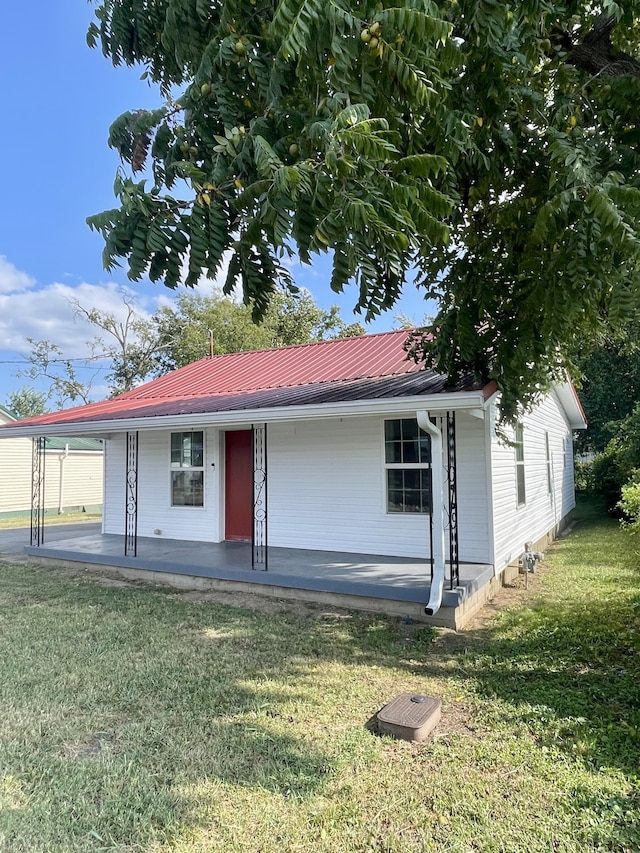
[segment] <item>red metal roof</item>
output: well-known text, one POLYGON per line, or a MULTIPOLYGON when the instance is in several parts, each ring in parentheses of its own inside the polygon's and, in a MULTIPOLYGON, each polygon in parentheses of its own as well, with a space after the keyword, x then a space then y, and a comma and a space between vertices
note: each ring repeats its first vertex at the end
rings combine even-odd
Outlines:
POLYGON ((296 388, 324 383, 347 383, 358 380, 407 375, 423 370, 424 366, 407 359, 404 344, 408 336, 407 329, 352 338, 338 339, 295 346, 228 354, 202 359, 109 400, 22 420, 17 425, 58 423, 122 417, 123 413, 146 415, 151 404, 185 401, 187 410, 189 400, 209 398, 209 411, 216 411, 214 399, 280 388, 296 388))
MULTIPOLYGON (((128 406, 104 413, 98 404, 68 410, 55 414, 55 420, 43 420, 39 426, 46 427, 53 423, 80 424, 99 423, 107 419, 111 421, 202 414, 238 412, 298 406, 364 401, 426 395, 436 395, 442 392, 471 391, 483 390, 481 385, 469 378, 453 386, 447 385, 446 378, 431 371, 424 370, 401 375, 357 380, 319 383, 230 394, 221 394, 199 397, 135 400, 128 406)), ((34 426, 32 420, 26 426, 34 426)))
POLYGON ((407 330, 256 351, 233 353, 203 359, 168 374, 122 395, 117 399, 182 398, 189 396, 199 397, 213 394, 242 392, 303 385, 318 382, 331 382, 402 374, 419 370, 420 366, 408 360, 403 345, 407 338, 407 330))

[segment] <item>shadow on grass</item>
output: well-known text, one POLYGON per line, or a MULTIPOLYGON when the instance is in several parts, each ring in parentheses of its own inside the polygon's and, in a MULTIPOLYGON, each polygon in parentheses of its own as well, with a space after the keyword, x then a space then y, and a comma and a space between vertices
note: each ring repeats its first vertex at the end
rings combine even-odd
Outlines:
POLYGON ((583 813, 588 812, 592 815, 590 830, 590 843, 588 849, 615 851, 622 853, 629 853, 640 850, 640 791, 636 785, 626 796, 603 794, 595 797, 591 791, 586 791, 579 785, 573 794, 573 808, 583 813))
POLYGON ((596 768, 603 766, 616 767, 632 777, 640 766, 640 687, 637 643, 629 626, 616 629, 612 623, 612 608, 595 603, 590 606, 573 609, 560 606, 549 606, 542 612, 511 614, 504 619, 496 633, 489 630, 466 666, 467 676, 474 682, 477 694, 491 699, 497 698, 512 706, 514 715, 526 722, 530 729, 543 744, 558 746, 582 758, 596 768), (513 630, 516 636, 504 636, 513 630))
MULTIPOLYGON (((212 802, 241 790, 301 801, 320 793, 337 775, 343 762, 370 749, 370 733, 355 721, 329 736, 340 712, 333 709, 351 690, 350 684, 335 682, 335 699, 324 696, 317 671, 335 664, 397 664, 408 653, 400 622, 358 614, 337 620, 316 611, 312 619, 285 613, 271 616, 210 603, 200 605, 182 601, 170 590, 148 586, 106 587, 37 566, 0 564, 0 619, 6 629, 7 652, 0 660, 0 681, 6 688, 8 740, 0 746, 0 767, 20 784, 15 807, 4 808, 0 778, 0 840, 10 849, 85 851, 100 843, 140 848, 176 823, 177 816, 193 827, 212 802)), ((430 629, 418 628, 411 642, 422 650, 434 634, 430 629)))
MULTIPOLYGON (((6 685, 16 734, 0 747, 0 765, 24 785, 24 806, 0 811, 0 832, 17 850, 28 832, 47 825, 48 815, 58 816, 48 837, 37 836, 31 849, 80 851, 93 830, 111 843, 138 848, 178 822, 185 829, 197 825, 211 800, 224 800, 231 790, 257 790, 279 798, 309 798, 321 792, 340 770, 340 763, 366 752, 372 739, 363 722, 327 738, 339 714, 338 703, 356 687, 340 680, 358 663, 437 678, 444 676, 434 630, 360 613, 333 620, 315 609, 308 617, 285 613, 269 616, 218 605, 185 603, 163 587, 106 588, 34 567, 17 566, 0 570, 0 607, 12 626, 10 651, 0 662, 0 683, 6 685), (105 751, 86 757, 74 745, 95 742, 97 729, 107 730, 105 751), (337 663, 333 682, 316 673, 337 663), (334 697, 317 692, 334 688, 334 697)), ((478 714, 527 728, 542 747, 548 745, 594 768, 616 768, 635 781, 640 763, 640 681, 637 627, 640 604, 638 572, 628 571, 625 594, 616 596, 616 575, 601 580, 613 591, 607 602, 598 597, 547 599, 505 612, 495 625, 471 635, 445 653, 460 665, 445 672, 448 680, 459 678, 461 691, 476 693, 478 714)), ((602 807, 619 815, 614 839, 609 828, 602 849, 639 849, 635 824, 628 818, 639 806, 632 793, 602 807)), ((590 548, 592 573, 611 562, 606 549, 619 538, 600 543, 590 548)), ((594 805, 592 791, 575 790, 576 804, 594 805)))
MULTIPOLYGON (((465 682, 482 699, 499 700, 507 718, 526 725, 540 745, 558 748, 595 769, 605 767, 620 770, 630 779, 637 779, 640 766, 640 565, 629 539, 614 522, 602 520, 603 510, 596 501, 584 501, 578 512, 578 533, 561 544, 549 570, 550 576, 542 581, 541 593, 524 605, 503 611, 494 623, 467 636, 468 641, 453 650, 465 682), (547 581, 555 582, 554 592, 545 592, 547 581)), ((427 658, 423 671, 436 676, 438 667, 431 669, 427 658)))

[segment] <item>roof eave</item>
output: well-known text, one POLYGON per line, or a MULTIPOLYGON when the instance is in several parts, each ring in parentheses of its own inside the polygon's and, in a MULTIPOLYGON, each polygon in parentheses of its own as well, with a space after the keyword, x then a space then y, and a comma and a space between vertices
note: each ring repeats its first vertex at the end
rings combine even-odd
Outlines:
POLYGON ((555 384, 554 389, 559 401, 563 408, 567 417, 571 429, 575 430, 586 429, 588 425, 585 414, 577 393, 573 384, 570 380, 565 381, 567 382, 555 384))
POLYGON ((269 423, 339 417, 351 417, 380 414, 413 412, 420 409, 432 412, 455 411, 485 407, 486 394, 482 390, 447 392, 430 395, 417 395, 370 400, 252 409, 238 409, 230 411, 143 417, 119 418, 90 421, 67 421, 49 424, 43 423, 0 428, 0 438, 46 436, 80 436, 103 437, 111 433, 141 430, 163 430, 196 426, 225 426, 256 423, 269 423))

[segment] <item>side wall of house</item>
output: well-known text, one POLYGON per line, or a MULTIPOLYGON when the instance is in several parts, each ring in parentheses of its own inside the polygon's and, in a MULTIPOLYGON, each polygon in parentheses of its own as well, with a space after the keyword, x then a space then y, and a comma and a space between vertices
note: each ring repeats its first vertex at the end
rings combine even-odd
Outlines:
MULTIPOLYGON (((268 425, 268 514, 269 544, 276 546, 412 557, 429 557, 429 517, 422 514, 386 513, 386 475, 384 461, 384 419, 376 416, 279 423, 268 425)), ((221 541, 224 537, 224 433, 217 429, 205 430, 205 507, 170 507, 169 480, 169 452, 170 436, 168 432, 140 432, 138 468, 138 533, 142 536, 161 536, 198 541, 221 541)), ((472 562, 489 562, 488 497, 483 423, 463 413, 457 415, 457 427, 460 560, 472 562)), ((108 442, 104 530, 109 533, 122 533, 124 516, 125 438, 116 436, 108 442)))
MULTIPOLYGON (((45 510, 54 511, 102 506, 103 498, 103 456, 101 452, 71 451, 61 464, 62 451, 47 451, 45 458, 45 510)), ((0 515, 21 515, 30 513, 32 502, 32 440, 28 438, 10 438, 0 440, 0 515)))
POLYGON ((14 513, 29 512, 31 507, 32 449, 32 440, 28 438, 12 438, 0 440, 0 514, 9 515, 14 513))
POLYGON ((103 469, 104 465, 103 452, 72 450, 65 459, 61 451, 47 453, 45 479, 46 507, 57 507, 61 505, 64 511, 101 506, 103 501, 103 469))
MULTIPOLYGON (((572 433, 563 410, 555 394, 551 393, 544 398, 541 404, 523 418, 523 430, 525 502, 518 507, 516 477, 516 453, 514 447, 497 438, 495 430, 497 415, 495 406, 491 409, 490 442, 493 502, 495 555, 496 570, 500 571, 517 560, 524 551, 526 542, 534 543, 557 531, 562 521, 575 506, 572 433), (551 490, 548 485, 546 439, 548 434, 551 490)), ((513 438, 512 429, 507 436, 513 438)))

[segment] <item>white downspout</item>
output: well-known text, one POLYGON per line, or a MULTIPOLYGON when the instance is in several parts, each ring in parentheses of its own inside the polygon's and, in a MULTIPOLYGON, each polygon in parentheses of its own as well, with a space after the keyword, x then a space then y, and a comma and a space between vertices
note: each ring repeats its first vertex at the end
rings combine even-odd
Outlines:
POLYGON ((432 422, 427 411, 417 411, 417 421, 420 428, 431 436, 432 505, 433 523, 434 532, 433 541, 433 575, 429 601, 425 608, 425 614, 430 615, 435 615, 441 607, 445 575, 445 539, 444 506, 443 449, 442 433, 432 422))
POLYGON ((64 463, 69 454, 69 445, 67 442, 63 452, 60 456, 59 463, 60 463, 59 482, 58 514, 62 514, 64 507, 64 463))

